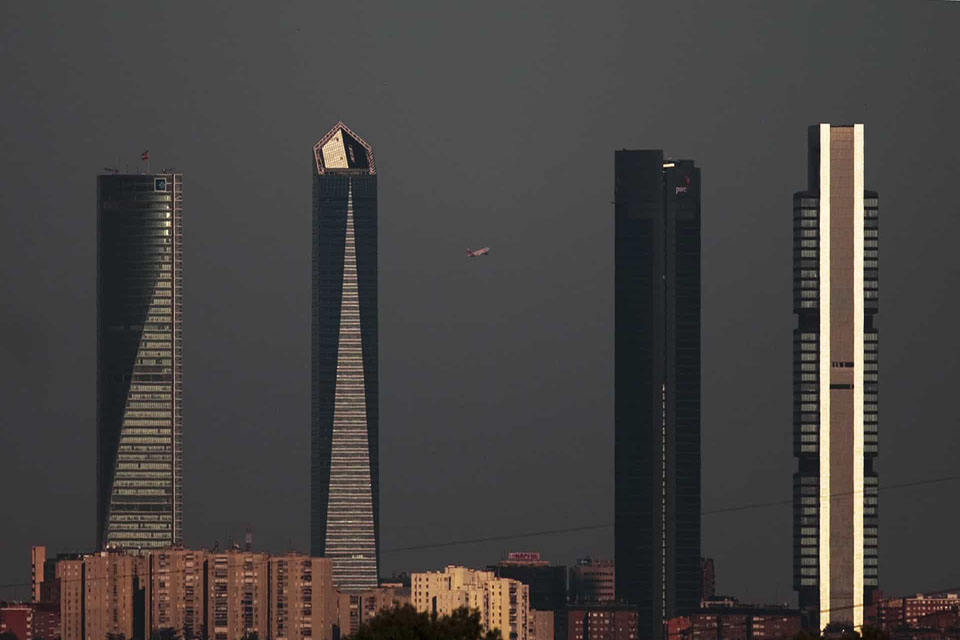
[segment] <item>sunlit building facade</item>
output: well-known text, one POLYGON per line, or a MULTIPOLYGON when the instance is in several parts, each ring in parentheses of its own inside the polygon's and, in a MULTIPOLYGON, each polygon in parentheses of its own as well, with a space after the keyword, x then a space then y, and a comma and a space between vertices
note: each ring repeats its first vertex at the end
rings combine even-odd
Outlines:
POLYGON ((332 561, 327 558, 312 557, 290 552, 283 555, 274 556, 269 559, 269 633, 267 637, 273 640, 333 640, 338 611, 338 595, 332 584, 332 561))
POLYGON ((143 630, 135 626, 135 598, 139 576, 143 570, 143 557, 117 552, 100 552, 73 559, 58 560, 56 564, 56 578, 61 582, 60 599, 60 625, 59 636, 64 640, 94 640, 105 638, 110 634, 131 638, 143 630))
POLYGON ((267 637, 269 616, 268 555, 263 553, 234 550, 218 553, 209 552, 206 557, 206 637, 210 640, 239 640, 255 633, 260 637, 267 637))
POLYGON ((442 572, 412 573, 411 578, 411 601, 417 611, 439 616, 450 615, 459 608, 465 607, 479 611, 482 626, 485 631, 499 629, 503 640, 531 640, 535 630, 535 623, 531 613, 529 587, 518 580, 499 578, 491 571, 479 571, 463 567, 450 565, 442 572))
POLYGON ((822 630, 829 622, 850 622, 859 627, 878 584, 878 478, 873 466, 878 450, 878 334, 874 319, 878 310, 878 194, 864 189, 864 125, 836 126, 821 124, 808 128, 808 190, 794 194, 794 312, 798 319, 794 335, 794 453, 798 465, 794 478, 794 586, 810 623, 822 630))
POLYGON ((206 601, 205 579, 207 552, 180 548, 168 548, 149 552, 144 559, 144 570, 140 578, 140 583, 145 592, 144 597, 145 628, 149 630, 160 629, 175 629, 180 640, 203 640, 206 622, 204 618, 206 601))
POLYGON ((355 635, 361 626, 383 611, 397 607, 411 604, 410 589, 397 585, 389 586, 385 585, 374 589, 345 591, 339 594, 338 601, 338 631, 341 637, 345 637, 355 635))
POLYGON ((182 470, 182 174, 109 174, 98 176, 97 267, 97 539, 101 548, 152 549, 182 542, 183 475, 182 470))
POLYGON ((638 639, 662 639, 665 620, 698 607, 700 584, 701 499, 700 494, 700 366, 700 242, 701 236, 700 171, 691 160, 665 160, 661 150, 624 150, 615 152, 615 588, 617 599, 637 606, 638 639))
POLYGON ((313 241, 311 554, 332 559, 334 586, 343 591, 377 588, 379 559, 378 400, 377 189, 376 167, 371 147, 341 122, 328 132, 313 148, 313 241))

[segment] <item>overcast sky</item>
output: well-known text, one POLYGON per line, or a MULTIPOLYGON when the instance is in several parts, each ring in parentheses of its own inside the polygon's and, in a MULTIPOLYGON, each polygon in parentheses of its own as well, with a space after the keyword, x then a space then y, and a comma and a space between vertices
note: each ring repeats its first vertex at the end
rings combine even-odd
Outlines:
MULTIPOLYGON (((396 547, 613 522, 613 150, 662 147, 669 157, 695 159, 703 178, 703 509, 791 499, 792 192, 806 187, 806 126, 816 122, 865 123, 866 187, 880 192, 880 480, 887 485, 952 475, 960 452, 957 424, 958 140, 960 3, 927 1, 550 2, 288 2, 253 11, 236 3, 3 2, 0 6, 0 300, 0 583, 29 581, 29 545, 45 542, 52 550, 89 549, 95 544, 95 175, 107 166, 137 167, 140 152, 150 149, 153 169, 175 167, 185 175, 185 543, 194 547, 239 540, 251 526, 257 547, 272 551, 309 547, 311 145, 341 118, 374 147, 379 176, 382 573, 439 568, 451 562, 483 567, 509 550, 537 550, 563 564, 583 555, 613 555, 612 528, 538 538, 398 552, 396 547), (465 248, 489 245, 491 258, 469 261, 465 248)), ((880 583, 885 593, 903 593, 960 585, 955 561, 958 481, 881 492, 880 583)), ((716 559, 719 591, 757 602, 791 599, 791 511, 788 505, 703 517, 703 553, 716 559)), ((27 589, 6 589, 0 597, 28 597, 27 589)))

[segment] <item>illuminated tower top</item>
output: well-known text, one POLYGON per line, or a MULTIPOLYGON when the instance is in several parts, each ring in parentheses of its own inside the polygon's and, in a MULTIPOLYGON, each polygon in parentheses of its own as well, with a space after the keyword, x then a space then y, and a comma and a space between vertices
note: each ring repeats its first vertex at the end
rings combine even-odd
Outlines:
POLYGON ((341 121, 336 124, 328 133, 315 144, 313 149, 317 173, 321 175, 328 173, 356 173, 372 175, 376 174, 376 167, 372 148, 364 140, 341 121))

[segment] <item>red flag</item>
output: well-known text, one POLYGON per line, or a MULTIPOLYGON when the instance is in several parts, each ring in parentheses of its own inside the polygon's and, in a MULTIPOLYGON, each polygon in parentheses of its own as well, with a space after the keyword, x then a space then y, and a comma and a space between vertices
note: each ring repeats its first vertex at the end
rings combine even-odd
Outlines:
POLYGON ((149 160, 149 151, 147 150, 142 153, 142 160, 147 161, 145 160, 149 160))

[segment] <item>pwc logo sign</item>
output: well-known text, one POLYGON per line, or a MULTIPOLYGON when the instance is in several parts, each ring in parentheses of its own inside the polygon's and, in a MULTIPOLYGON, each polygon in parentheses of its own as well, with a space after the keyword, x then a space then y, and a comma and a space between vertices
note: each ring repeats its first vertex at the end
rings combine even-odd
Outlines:
POLYGON ((684 183, 683 185, 679 185, 675 187, 675 195, 678 195, 687 193, 690 185, 691 181, 689 176, 683 176, 684 183))

